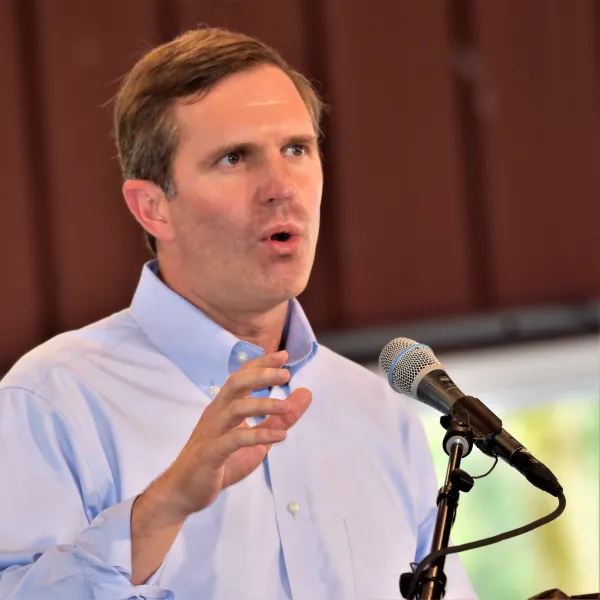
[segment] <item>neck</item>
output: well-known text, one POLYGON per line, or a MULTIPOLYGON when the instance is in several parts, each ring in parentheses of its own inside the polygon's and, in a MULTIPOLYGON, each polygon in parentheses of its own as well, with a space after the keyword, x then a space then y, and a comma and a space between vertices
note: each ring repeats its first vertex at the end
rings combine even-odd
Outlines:
POLYGON ((266 355, 278 351, 281 347, 288 306, 287 301, 265 312, 258 314, 227 312, 196 297, 192 302, 212 320, 224 329, 228 331, 241 340, 246 341, 264 349, 266 355))
POLYGON ((288 307, 287 300, 267 310, 256 312, 226 309, 211 302, 190 290, 182 288, 159 268, 158 275, 167 286, 205 313, 212 321, 241 340, 246 341, 264 349, 266 355, 277 351, 281 348, 288 307))

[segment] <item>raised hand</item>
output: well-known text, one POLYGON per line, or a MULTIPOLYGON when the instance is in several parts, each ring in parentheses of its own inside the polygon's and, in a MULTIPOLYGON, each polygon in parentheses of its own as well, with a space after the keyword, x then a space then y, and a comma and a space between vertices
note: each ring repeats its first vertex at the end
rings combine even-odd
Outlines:
POLYGON ((215 398, 203 413, 189 439, 175 462, 153 485, 162 487, 162 496, 166 492, 170 498, 170 510, 184 517, 207 507, 214 501, 221 490, 241 480, 255 470, 264 459, 272 444, 284 440, 288 429, 295 424, 309 406, 312 396, 307 389, 301 388, 294 391, 285 400, 249 397, 253 390, 284 384, 289 380, 290 372, 282 368, 287 358, 287 353, 282 351, 249 361, 237 372, 232 374, 215 398), (260 425, 250 427, 246 421, 247 417, 268 416, 260 425))

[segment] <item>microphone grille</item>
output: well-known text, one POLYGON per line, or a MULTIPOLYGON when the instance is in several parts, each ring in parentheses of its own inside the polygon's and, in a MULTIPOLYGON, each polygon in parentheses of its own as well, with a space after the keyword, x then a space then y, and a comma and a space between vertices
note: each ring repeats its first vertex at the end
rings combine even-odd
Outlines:
POLYGON ((412 398, 412 385, 416 377, 424 368, 434 365, 441 365, 432 350, 427 346, 407 338, 396 338, 388 343, 380 353, 379 364, 388 377, 388 381, 394 390, 412 398))
POLYGON ((408 348, 417 344, 417 342, 408 338, 396 338, 385 345, 380 354, 379 361, 379 365, 387 376, 394 360, 399 353, 408 348))

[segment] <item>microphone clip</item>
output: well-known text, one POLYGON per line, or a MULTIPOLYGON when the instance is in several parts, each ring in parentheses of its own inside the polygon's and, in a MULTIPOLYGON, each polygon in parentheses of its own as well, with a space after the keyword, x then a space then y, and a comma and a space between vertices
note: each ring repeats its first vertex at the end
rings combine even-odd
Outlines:
POLYGON ((462 449, 462 453, 461 458, 466 457, 471 451, 473 447, 474 435, 472 427, 469 423, 457 419, 452 415, 443 415, 440 419, 440 423, 446 431, 443 441, 443 448, 447 455, 450 456, 452 447, 456 444, 460 445, 462 449))

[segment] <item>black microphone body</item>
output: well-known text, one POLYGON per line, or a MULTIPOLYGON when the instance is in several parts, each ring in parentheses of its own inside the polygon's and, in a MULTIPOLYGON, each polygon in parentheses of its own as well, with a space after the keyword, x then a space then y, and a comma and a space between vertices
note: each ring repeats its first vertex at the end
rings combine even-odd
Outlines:
POLYGON ((445 371, 429 347, 405 338, 399 338, 389 343, 381 353, 380 364, 388 377, 388 381, 394 390, 412 397, 426 404, 457 421, 468 424, 473 430, 475 445, 487 455, 501 458, 522 474, 536 487, 557 497, 564 491, 554 474, 544 465, 532 456, 526 448, 505 430, 499 417, 479 400, 462 392, 445 371))
POLYGON ((518 441, 502 427, 502 421, 478 399, 464 394, 454 383, 443 369, 439 368, 428 371, 421 379, 416 387, 417 399, 460 421, 466 422, 473 428, 475 445, 487 455, 501 458, 522 474, 533 485, 557 497, 563 490, 555 476, 544 464, 540 462, 518 441))

